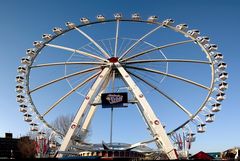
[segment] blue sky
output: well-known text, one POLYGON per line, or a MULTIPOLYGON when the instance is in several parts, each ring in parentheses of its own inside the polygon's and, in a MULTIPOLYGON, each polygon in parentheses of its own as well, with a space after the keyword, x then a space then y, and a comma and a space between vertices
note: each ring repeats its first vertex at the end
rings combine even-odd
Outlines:
MULTIPOLYGON (((240 24, 239 18, 240 14, 239 8, 240 2, 236 0, 225 1, 221 0, 214 0, 210 1, 206 0, 198 1, 183 0, 183 1, 172 0, 166 1, 160 0, 126 1, 128 0, 118 1, 109 0, 103 1, 95 1, 91 0, 85 1, 73 1, 62 0, 61 2, 56 0, 49 1, 45 0, 39 1, 24 0, 20 1, 15 0, 1 1, 0 10, 0 18, 1 22, 0 29, 0 49, 1 57, 0 61, 2 74, 0 82, 0 86, 1 90, 0 95, 0 136, 4 136, 4 132, 13 132, 15 137, 26 134, 29 126, 23 120, 22 115, 18 110, 18 105, 16 102, 15 84, 16 70, 20 64, 20 60, 25 54, 26 49, 32 47, 32 41, 40 40, 42 33, 51 32, 52 27, 59 26, 64 27, 64 23, 68 21, 79 23, 79 18, 86 16, 93 20, 97 14, 103 14, 107 17, 111 17, 115 12, 121 12, 124 16, 129 17, 133 13, 137 12, 145 18, 151 15, 158 15, 160 20, 171 18, 177 21, 177 23, 185 23, 189 25, 189 28, 196 28, 200 30, 202 34, 207 35, 211 38, 211 42, 218 44, 219 50, 224 56, 224 60, 228 65, 229 78, 227 81, 229 84, 229 88, 226 93, 228 98, 223 102, 223 107, 221 112, 217 114, 216 121, 207 127, 207 132, 203 134, 198 134, 197 139, 193 146, 192 151, 196 152, 201 150, 206 151, 221 151, 234 146, 240 146, 238 134, 240 131, 239 125, 240 121, 239 115, 240 111, 238 106, 239 102, 239 85, 240 79, 238 73, 240 57, 238 53, 239 49, 238 43, 240 34, 239 28, 240 24)), ((129 130, 130 134, 125 136, 126 131, 122 130, 120 126, 114 130, 114 139, 121 142, 120 136, 129 137, 130 141, 134 141, 135 133, 129 130)), ((134 126, 136 120, 140 120, 139 116, 131 120, 122 119, 125 114, 123 110, 119 109, 115 119, 120 118, 123 125, 129 124, 134 126)), ((101 116, 105 114, 109 116, 108 112, 102 110, 97 118, 104 122, 101 116)), ((101 133, 101 125, 92 128, 98 130, 98 136, 105 135, 101 133)), ((97 136, 92 135, 89 140, 99 141, 97 136)), ((144 131, 143 126, 136 126, 136 131, 144 131)), ((50 96, 39 95, 39 99, 45 99, 50 96)), ((166 85, 162 87, 171 92, 170 87, 166 85)), ((193 95, 188 98, 194 100, 193 95)), ((193 74, 194 78, 198 76, 193 74)), ((77 98, 77 95, 71 99, 77 98)), ((170 115, 176 114, 172 112, 170 115)), ((109 131, 107 127, 105 131, 109 131)))

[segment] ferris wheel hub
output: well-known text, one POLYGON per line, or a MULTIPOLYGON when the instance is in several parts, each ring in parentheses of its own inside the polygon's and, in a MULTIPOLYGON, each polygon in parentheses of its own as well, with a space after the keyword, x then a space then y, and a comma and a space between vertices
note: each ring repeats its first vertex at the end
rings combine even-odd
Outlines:
POLYGON ((114 63, 118 62, 118 57, 112 57, 108 59, 110 61, 108 62, 114 63))

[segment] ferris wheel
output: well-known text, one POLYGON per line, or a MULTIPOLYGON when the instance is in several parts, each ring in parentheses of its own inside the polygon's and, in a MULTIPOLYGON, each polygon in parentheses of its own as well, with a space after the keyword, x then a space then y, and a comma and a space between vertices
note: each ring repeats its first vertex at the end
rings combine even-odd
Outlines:
POLYGON ((73 144, 78 131, 86 134, 101 101, 102 94, 109 92, 126 92, 128 96, 127 104, 135 105, 144 121, 150 134, 158 149, 164 152, 171 159, 177 159, 176 149, 183 150, 183 140, 190 145, 195 140, 196 134, 205 132, 207 123, 214 122, 216 112, 221 111, 221 103, 225 98, 225 90, 229 87, 225 80, 229 77, 226 69, 227 65, 223 60, 223 55, 217 51, 217 45, 209 43, 210 39, 205 36, 200 36, 199 30, 195 29, 188 30, 188 25, 182 24, 174 25, 174 21, 170 18, 159 22, 157 16, 151 16, 144 20, 138 13, 132 14, 131 18, 125 18, 118 12, 112 19, 107 19, 102 15, 98 15, 93 23, 87 18, 81 18, 78 25, 71 22, 64 23, 67 28, 53 27, 53 34, 42 34, 42 41, 33 41, 34 48, 27 49, 26 56, 21 59, 21 64, 17 70, 16 83, 17 101, 20 105, 20 110, 24 115, 24 121, 29 123, 31 131, 40 132, 47 127, 56 135, 61 136, 62 140, 59 151, 68 151, 73 144), (63 114, 71 114, 75 114, 66 134, 51 125, 53 118, 63 114))

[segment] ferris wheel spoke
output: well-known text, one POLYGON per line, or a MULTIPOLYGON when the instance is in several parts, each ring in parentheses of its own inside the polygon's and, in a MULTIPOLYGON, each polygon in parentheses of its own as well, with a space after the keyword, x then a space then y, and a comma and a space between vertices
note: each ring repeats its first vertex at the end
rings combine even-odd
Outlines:
MULTIPOLYGON (((86 46, 81 49, 83 49, 88 52, 91 53, 96 53, 101 55, 102 53, 100 51, 90 44, 86 45, 86 46)), ((107 52, 108 52, 108 51, 107 50, 107 52)))
POLYGON ((114 92, 115 83, 114 85, 115 82, 116 76, 116 71, 114 69, 112 72, 112 92, 114 92))
POLYGON ((34 68, 43 67, 51 66, 66 65, 103 65, 107 63, 103 62, 57 62, 55 63, 40 64, 32 66, 30 66, 30 68, 34 68))
POLYGON ((183 44, 195 41, 196 40, 194 40, 190 39, 192 40, 187 40, 178 42, 172 43, 157 47, 144 51, 136 54, 127 58, 121 60, 121 62, 124 62, 134 58, 138 57, 142 55, 144 55, 151 52, 165 48, 174 46, 183 44))
POLYGON ((131 46, 120 56, 119 60, 120 60, 130 52, 138 43, 151 34, 163 26, 161 25, 159 25, 159 26, 150 31, 144 35, 139 39, 131 46))
POLYGON ((43 117, 46 115, 55 107, 61 102, 74 92, 85 84, 90 81, 94 78, 98 76, 101 72, 100 70, 99 72, 98 72, 95 74, 89 77, 82 82, 80 84, 73 88, 73 89, 63 96, 52 105, 42 116, 43 117))
POLYGON ((115 58, 117 55, 118 41, 119 25, 119 20, 117 20, 116 23, 116 29, 115 42, 114 55, 115 58))
POLYGON ((193 117, 185 122, 175 129, 167 133, 167 135, 170 135, 182 128, 186 125, 193 119, 194 115, 193 116, 193 117))
POLYGON ((163 75, 176 79, 192 84, 207 90, 210 91, 210 88, 208 87, 193 81, 182 77, 176 75, 170 74, 156 70, 148 68, 142 68, 130 66, 125 66, 126 68, 130 68, 140 70, 149 72, 158 74, 163 75))
POLYGON ((76 30, 84 36, 97 47, 106 58, 110 58, 109 54, 94 40, 87 34, 83 31, 76 27, 75 28, 76 30))
POLYGON ((108 53, 111 53, 111 50, 110 52, 104 41, 106 40, 100 40, 101 43, 105 49, 108 53))
POLYGON ((110 51, 111 55, 112 57, 114 54, 113 47, 111 46, 113 46, 110 40, 108 40, 109 47, 111 52, 110 51))
POLYGON ((143 82, 149 86, 154 89, 159 93, 172 102, 184 112, 189 116, 190 119, 193 115, 194 114, 192 114, 184 107, 178 102, 169 96, 165 93, 163 92, 157 87, 147 81, 139 76, 132 73, 133 72, 128 71, 129 73, 143 82))
POLYGON ((132 43, 132 41, 128 41, 125 39, 124 38, 120 46, 118 51, 120 52, 118 53, 121 53, 126 50, 124 49, 127 49, 129 45, 130 46, 132 43), (127 42, 126 43, 126 41, 127 41, 127 42))
POLYGON ((207 61, 195 60, 179 59, 149 59, 147 60, 139 60, 127 61, 123 63, 126 64, 132 64, 145 63, 160 62, 175 62, 179 63, 177 62, 182 63, 192 63, 207 64, 212 64, 211 62, 207 61))
POLYGON ((64 50, 72 52, 75 52, 85 56, 89 57, 103 61, 105 61, 107 60, 103 58, 90 53, 75 49, 71 48, 58 45, 50 44, 44 44, 47 46, 55 48, 64 50))
POLYGON ((90 72, 96 70, 101 69, 101 67, 94 67, 92 68, 91 68, 77 72, 64 76, 54 80, 48 82, 35 88, 35 89, 29 91, 29 94, 34 92, 40 89, 52 84, 65 79, 78 75, 90 72))

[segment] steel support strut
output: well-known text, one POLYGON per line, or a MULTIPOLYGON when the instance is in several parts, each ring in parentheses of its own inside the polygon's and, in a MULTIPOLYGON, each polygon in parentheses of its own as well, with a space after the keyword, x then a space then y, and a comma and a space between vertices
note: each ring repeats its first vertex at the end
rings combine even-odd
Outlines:
POLYGON ((156 138, 156 143, 159 149, 161 148, 166 153, 170 160, 171 159, 177 159, 177 155, 174 148, 169 139, 166 132, 158 118, 156 116, 148 102, 141 91, 135 83, 131 77, 121 65, 118 61, 115 65, 119 72, 122 76, 122 78, 126 84, 130 87, 130 90, 133 94, 134 95, 137 102, 138 107, 143 117, 151 132, 151 133, 155 140, 156 138))
MULTIPOLYGON (((88 113, 82 125, 81 129, 83 137, 85 137, 87 133, 89 125, 96 111, 97 105, 94 105, 92 104, 88 113)), ((93 103, 96 102, 97 102, 97 103, 101 101, 101 97, 102 93, 104 93, 109 82, 109 78, 106 78, 105 81, 104 81, 100 91, 99 92, 95 98, 93 102, 93 103)))
MULTIPOLYGON (((83 116, 87 108, 91 103, 93 99, 93 97, 96 93, 98 89, 102 84, 106 78, 110 71, 110 69, 109 67, 105 67, 96 80, 91 88, 88 92, 85 98, 76 115, 68 130, 68 131, 64 138, 60 148, 59 151, 67 151, 70 146, 72 142, 71 139, 72 137, 75 133, 78 128, 79 124, 83 118, 83 116)), ((62 154, 58 154, 57 156, 58 158, 63 156, 62 154)))

